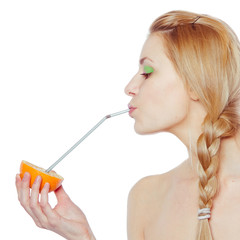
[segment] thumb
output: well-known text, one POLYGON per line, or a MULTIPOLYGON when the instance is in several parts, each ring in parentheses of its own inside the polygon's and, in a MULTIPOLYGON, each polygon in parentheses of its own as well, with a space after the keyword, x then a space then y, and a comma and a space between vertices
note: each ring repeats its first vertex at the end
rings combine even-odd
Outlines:
POLYGON ((68 196, 64 189, 62 185, 54 191, 55 194, 58 202, 67 202, 71 201, 70 197, 68 196))

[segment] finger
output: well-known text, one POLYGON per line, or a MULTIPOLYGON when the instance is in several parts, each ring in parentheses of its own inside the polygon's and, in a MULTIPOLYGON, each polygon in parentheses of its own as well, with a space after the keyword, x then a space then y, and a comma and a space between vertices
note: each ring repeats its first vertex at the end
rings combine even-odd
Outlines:
POLYGON ((20 190, 21 182, 21 178, 19 174, 16 174, 15 184, 17 191, 19 201, 20 199, 20 190))
POLYGON ((43 212, 47 218, 48 222, 48 226, 50 229, 54 229, 58 224, 58 219, 59 221, 60 217, 52 208, 48 201, 48 195, 50 187, 49 183, 46 183, 43 188, 41 192, 40 205, 43 212))
POLYGON ((33 204, 34 206, 34 204, 39 202, 39 190, 41 182, 42 181, 41 176, 37 176, 32 186, 31 197, 30 201, 32 205, 33 204))
POLYGON ((19 193, 19 200, 22 206, 25 210, 32 218, 37 226, 41 227, 39 222, 38 220, 33 213, 29 205, 30 201, 30 182, 31 176, 27 171, 24 175, 23 180, 22 178, 21 183, 19 179, 17 181, 17 186, 19 193))
POLYGON ((47 220, 46 216, 44 214, 41 209, 39 202, 39 191, 41 183, 42 180, 40 176, 37 176, 32 186, 31 196, 30 201, 30 206, 31 210, 35 217, 38 221, 40 223, 41 227, 46 228, 47 220))
POLYGON ((29 173, 27 172, 26 171, 21 182, 19 184, 18 182, 19 190, 19 196, 20 202, 25 209, 28 207, 29 203, 30 188, 29 187, 30 183, 30 179, 31 177, 29 173))

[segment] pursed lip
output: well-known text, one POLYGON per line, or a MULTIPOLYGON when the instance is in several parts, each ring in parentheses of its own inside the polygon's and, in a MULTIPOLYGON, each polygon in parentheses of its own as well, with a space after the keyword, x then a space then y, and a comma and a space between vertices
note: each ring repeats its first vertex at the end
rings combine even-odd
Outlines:
POLYGON ((136 107, 133 107, 129 102, 128 107, 130 109, 136 109, 136 107))
POLYGON ((136 108, 137 107, 133 107, 129 102, 128 107, 130 109, 129 114, 130 116, 131 114, 136 108))

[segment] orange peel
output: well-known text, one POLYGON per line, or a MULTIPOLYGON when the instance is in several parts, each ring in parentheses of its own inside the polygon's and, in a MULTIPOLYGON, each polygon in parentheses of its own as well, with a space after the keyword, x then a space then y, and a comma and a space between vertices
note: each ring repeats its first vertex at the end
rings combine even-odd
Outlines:
POLYGON ((31 176, 30 184, 30 188, 32 188, 32 186, 37 176, 41 176, 42 180, 40 188, 40 192, 46 183, 49 183, 50 185, 49 193, 55 190, 59 187, 60 187, 64 179, 64 178, 55 172, 56 171, 45 172, 45 169, 42 168, 35 165, 24 160, 22 160, 20 167, 20 174, 21 180, 23 177, 25 172, 28 172, 31 176))

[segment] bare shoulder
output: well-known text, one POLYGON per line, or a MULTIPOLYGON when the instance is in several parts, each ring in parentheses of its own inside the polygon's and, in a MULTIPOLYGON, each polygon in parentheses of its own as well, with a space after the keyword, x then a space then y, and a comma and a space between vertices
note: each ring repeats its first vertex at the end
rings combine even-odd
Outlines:
POLYGON ((186 160, 179 165, 171 170, 162 174, 152 175, 144 177, 139 180, 134 184, 129 193, 128 200, 131 204, 134 200, 134 203, 139 202, 137 203, 144 204, 148 202, 146 201, 151 201, 157 196, 161 196, 161 195, 166 193, 167 190, 169 190, 170 186, 176 182, 176 181, 180 181, 185 178, 183 177, 186 175, 186 171, 184 171, 186 163, 186 160))
POLYGON ((144 227, 147 221, 146 214, 148 214, 150 206, 153 206, 156 201, 160 201, 168 187, 169 181, 169 173, 163 173, 165 174, 153 175, 144 177, 135 183, 131 189, 128 196, 127 222, 128 240, 144 240, 144 227))
POLYGON ((183 162, 178 166, 171 170, 165 173, 156 175, 152 175, 144 177, 139 180, 134 184, 129 193, 128 198, 127 220, 127 224, 128 240, 144 240, 144 229, 155 216, 161 211, 162 205, 166 196, 171 189, 175 186, 176 182, 180 181, 185 174, 185 168, 186 162, 183 162))
POLYGON ((144 200, 143 201, 145 202, 148 198, 151 198, 155 190, 158 190, 158 193, 164 191, 164 190, 169 182, 171 173, 169 172, 165 173, 156 175, 152 175, 144 177, 139 180, 134 184, 129 193, 129 198, 133 200, 134 199, 140 201, 144 200))

